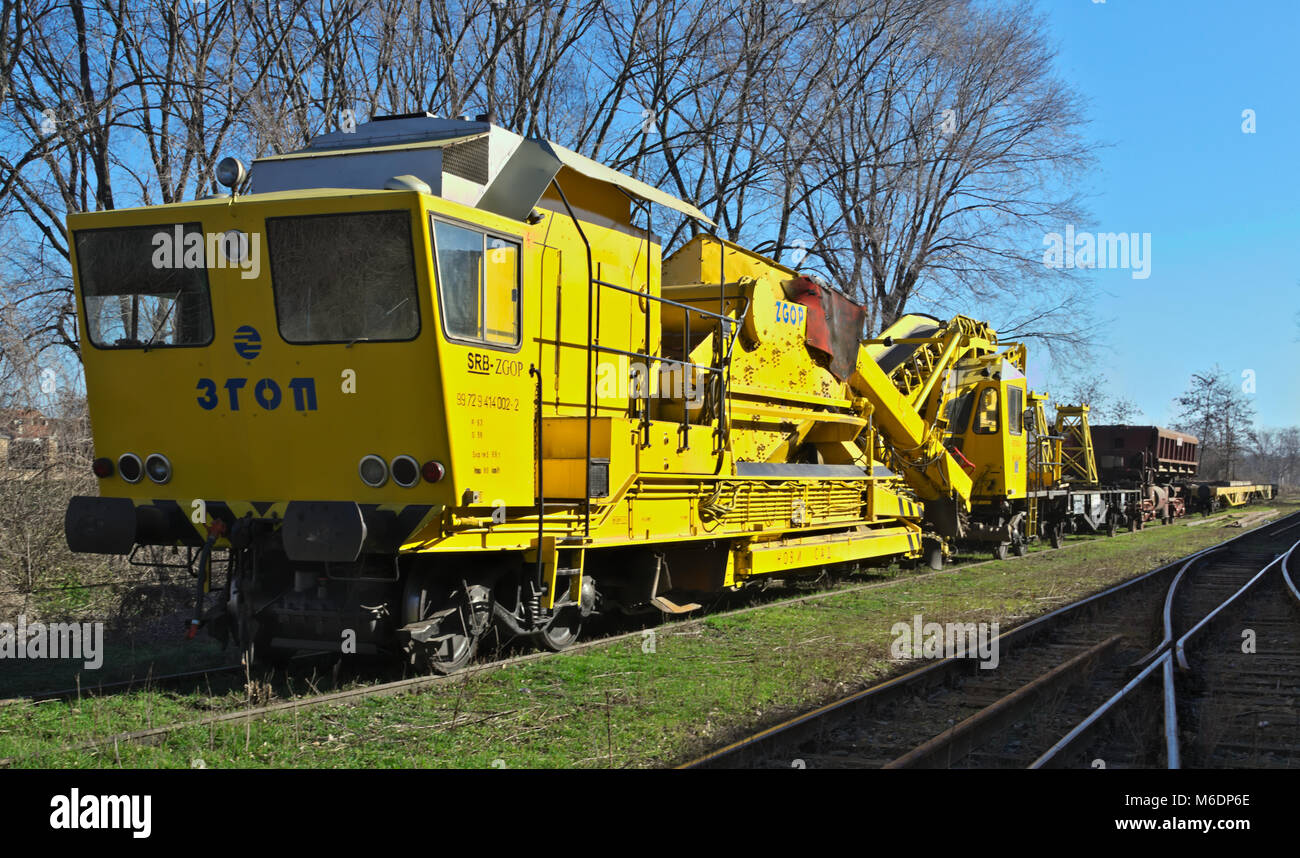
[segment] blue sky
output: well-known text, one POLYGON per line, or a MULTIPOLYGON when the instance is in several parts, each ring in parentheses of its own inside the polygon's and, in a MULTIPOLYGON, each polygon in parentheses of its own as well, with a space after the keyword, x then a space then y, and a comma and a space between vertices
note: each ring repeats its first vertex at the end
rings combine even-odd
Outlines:
MULTIPOLYGON (((1218 364, 1241 384, 1243 370, 1254 370, 1258 426, 1300 425, 1300 264, 1296 252, 1300 247, 1300 3, 1293 0, 1242 0, 1232 3, 1186 0, 1039 0, 1059 47, 1059 75, 1090 99, 1091 136, 1112 145, 1100 152, 1097 172, 1088 188, 1094 221, 1079 230, 1151 233, 1151 272, 1148 280, 1133 279, 1129 270, 1090 271, 1098 317, 1109 320, 1097 367, 1117 394, 1133 399, 1144 412, 1139 422, 1170 423, 1176 413, 1170 399, 1185 389, 1190 373, 1218 364), (1255 110, 1256 132, 1242 133, 1243 110, 1255 110)), ((1053 386, 1049 366, 1041 360, 1031 361, 1031 382, 1038 388, 1053 386)))

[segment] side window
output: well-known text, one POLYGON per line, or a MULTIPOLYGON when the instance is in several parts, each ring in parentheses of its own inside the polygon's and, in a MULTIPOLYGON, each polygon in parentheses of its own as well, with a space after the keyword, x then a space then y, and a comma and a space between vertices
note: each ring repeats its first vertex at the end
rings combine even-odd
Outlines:
POLYGON ((437 287, 446 334, 451 338, 478 341, 491 345, 513 347, 519 344, 519 287, 520 247, 517 242, 435 219, 433 224, 438 277, 437 287))
POLYGON ((990 386, 983 389, 979 394, 979 400, 976 413, 974 431, 979 434, 995 434, 999 428, 999 397, 997 388, 990 386))
POLYGON ((1009 430, 1012 435, 1022 435, 1023 417, 1024 413, 1023 402, 1023 391, 1014 386, 1008 388, 1008 414, 1009 430))
POLYGON ((949 401, 946 410, 946 415, 949 421, 948 432, 952 434, 961 434, 965 432, 970 419, 970 415, 974 399, 974 391, 969 391, 949 401))

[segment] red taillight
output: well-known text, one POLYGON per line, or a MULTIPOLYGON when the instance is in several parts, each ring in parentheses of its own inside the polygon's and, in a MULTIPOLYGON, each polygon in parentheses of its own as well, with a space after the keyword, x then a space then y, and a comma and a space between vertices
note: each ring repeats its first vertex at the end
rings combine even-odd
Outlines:
POLYGON ((92 465, 92 470, 95 476, 102 479, 112 476, 113 472, 113 464, 111 459, 107 458, 96 458, 92 465))
POLYGON ((423 478, 428 482, 435 483, 441 480, 445 475, 445 468, 441 463, 435 460, 430 460, 423 465, 421 471, 423 478))

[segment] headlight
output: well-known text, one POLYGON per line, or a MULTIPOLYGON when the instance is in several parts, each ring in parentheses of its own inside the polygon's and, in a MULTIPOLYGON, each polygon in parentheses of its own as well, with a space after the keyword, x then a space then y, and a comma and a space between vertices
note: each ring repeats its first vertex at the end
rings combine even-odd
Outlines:
POLYGON ((420 480, 420 466, 413 457, 406 455, 400 455, 393 459, 391 466, 391 474, 394 482, 400 486, 406 488, 414 487, 420 480))
POLYGON ((132 453, 127 453, 120 456, 118 460, 118 471, 124 481, 133 484, 139 482, 143 474, 143 468, 139 457, 132 453))
POLYGON ((388 466, 381 457, 371 454, 363 457, 359 464, 359 475, 363 482, 370 487, 378 488, 386 482, 388 477, 388 466))
POLYGON ((160 485, 167 483, 172 477, 172 466, 169 460, 162 454, 155 453, 148 456, 145 463, 145 470, 151 480, 160 485))

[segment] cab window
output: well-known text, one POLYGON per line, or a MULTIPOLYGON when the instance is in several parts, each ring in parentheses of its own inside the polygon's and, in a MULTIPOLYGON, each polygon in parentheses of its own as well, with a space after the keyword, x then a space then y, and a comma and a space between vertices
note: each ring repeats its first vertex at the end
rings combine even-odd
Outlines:
POLYGON ((77 267, 90 343, 99 348, 135 349, 206 345, 212 341, 213 330, 204 234, 199 223, 82 230, 75 234, 77 267))
POLYGON ((421 330, 409 211, 401 210, 372 212, 294 216, 268 218, 266 222, 274 299, 281 336, 289 343, 306 344, 369 341, 401 341, 414 339, 421 330))
POLYGON ((519 344, 519 288, 520 246, 518 242, 434 218, 433 225, 438 282, 437 287, 445 332, 449 338, 477 342, 492 346, 512 348, 519 344))
POLYGON ((949 422, 947 430, 949 434, 960 434, 964 432, 970 420, 970 415, 975 396, 974 391, 968 391, 949 401, 945 414, 949 422))
POLYGON ((1023 391, 1016 387, 1008 387, 1008 421, 1010 434, 1017 435, 1022 434, 1024 410, 1023 405, 1023 391))
POLYGON ((979 434, 995 434, 999 428, 999 395, 996 387, 987 387, 980 391, 975 420, 974 431, 979 434))

